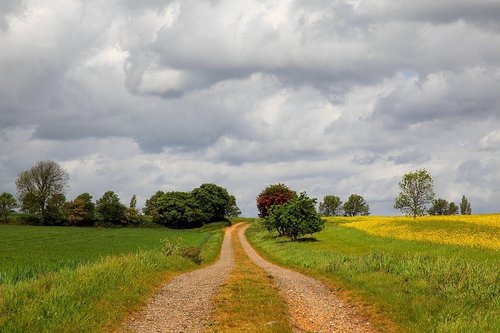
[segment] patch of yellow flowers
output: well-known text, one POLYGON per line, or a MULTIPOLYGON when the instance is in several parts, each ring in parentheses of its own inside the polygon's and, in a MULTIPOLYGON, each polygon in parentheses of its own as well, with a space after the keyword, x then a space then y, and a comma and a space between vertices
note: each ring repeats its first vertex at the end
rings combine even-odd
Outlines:
POLYGON ((372 235, 391 238, 407 240, 426 241, 443 244, 479 247, 500 250, 500 214, 492 215, 463 215, 441 216, 430 216, 418 217, 414 219, 411 217, 356 217, 352 218, 351 222, 344 223, 343 226, 360 230, 372 235))

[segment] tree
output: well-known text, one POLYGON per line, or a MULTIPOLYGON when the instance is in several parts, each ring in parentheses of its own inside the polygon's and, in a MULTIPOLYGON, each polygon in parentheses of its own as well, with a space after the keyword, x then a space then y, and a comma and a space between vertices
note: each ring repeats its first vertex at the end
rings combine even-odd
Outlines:
POLYGON ((17 193, 18 198, 21 203, 21 207, 23 211, 40 215, 43 223, 47 219, 46 210, 48 202, 55 196, 60 195, 64 195, 68 188, 68 183, 69 177, 66 171, 57 163, 49 160, 50 161, 39 161, 31 168, 20 173, 16 181, 17 193))
POLYGON ((17 207, 17 202, 15 198, 12 194, 5 192, 0 195, 0 216, 4 218, 4 220, 7 220, 9 214, 13 209, 17 207))
POLYGON ((460 214, 465 215, 471 215, 471 205, 467 198, 463 195, 461 200, 460 207, 460 214))
POLYGON ((166 193, 162 191, 157 191, 156 193, 152 195, 149 199, 146 200, 145 206, 143 209, 143 213, 146 215, 153 217, 153 221, 156 218, 154 217, 158 215, 158 200, 166 193))
POLYGON ((237 206, 235 197, 231 195, 230 204, 227 210, 225 215, 229 217, 237 217, 241 215, 242 213, 239 207, 237 206))
POLYGON ((320 203, 319 208, 319 213, 323 216, 337 216, 342 215, 342 203, 341 199, 337 196, 333 195, 326 195, 324 198, 322 203, 320 203))
POLYGON ((126 208, 125 213, 125 218, 126 224, 135 225, 140 224, 141 220, 140 216, 139 211, 136 207, 137 203, 136 195, 134 194, 131 199, 130 202, 129 207, 126 208))
POLYGON ((459 208, 454 202, 450 202, 448 208, 447 216, 448 215, 454 215, 458 214, 459 208))
POLYGON ((103 195, 96 203, 96 211, 100 219, 101 220, 115 224, 123 224, 125 219, 125 213, 126 207, 120 201, 120 197, 112 191, 106 191, 103 195))
POLYGON ((448 215, 449 209, 449 204, 446 199, 439 198, 435 200, 434 199, 432 205, 428 210, 429 215, 448 215))
POLYGON ((196 200, 191 193, 181 192, 168 192, 156 199, 156 211, 153 217, 153 222, 172 228, 192 228, 202 226, 206 216, 200 208, 196 200))
POLYGON ((312 199, 308 197, 304 191, 297 197, 293 198, 284 204, 280 205, 274 205, 270 210, 269 214, 264 220, 264 224, 268 230, 277 230, 280 235, 288 236, 292 241, 296 241, 298 238, 307 234, 312 234, 321 230, 324 229, 324 222, 316 210, 316 199, 312 199))
POLYGON ((414 217, 424 215, 427 209, 427 205, 431 203, 435 195, 433 189, 433 181, 431 175, 424 169, 423 169, 405 174, 402 180, 399 184, 401 190, 398 196, 395 200, 394 208, 399 209, 403 212, 414 217))
POLYGON ((66 214, 65 210, 66 198, 64 194, 57 194, 50 197, 47 203, 45 214, 45 219, 43 220, 43 224, 48 225, 64 225, 66 222, 66 214))
POLYGON ((191 193, 193 197, 197 202, 199 207, 201 207, 205 216, 205 222, 216 222, 224 220, 227 212, 232 204, 231 197, 226 189, 220 186, 214 184, 206 183, 195 189, 191 193))
POLYGON ((67 202, 65 206, 66 216, 69 224, 77 226, 92 225, 94 221, 95 217, 95 205, 92 201, 92 196, 88 193, 82 193, 76 197, 73 201, 67 202))
POLYGON ((364 216, 369 215, 369 206, 361 195, 355 194, 351 194, 346 202, 344 203, 343 208, 346 216, 353 216, 362 215, 364 216))
POLYGON ((281 205, 287 202, 293 198, 297 197, 296 192, 291 190, 285 184, 277 183, 279 184, 270 185, 265 188, 256 198, 258 211, 259 211, 259 217, 264 218, 268 216, 269 211, 272 206, 277 205, 281 205))

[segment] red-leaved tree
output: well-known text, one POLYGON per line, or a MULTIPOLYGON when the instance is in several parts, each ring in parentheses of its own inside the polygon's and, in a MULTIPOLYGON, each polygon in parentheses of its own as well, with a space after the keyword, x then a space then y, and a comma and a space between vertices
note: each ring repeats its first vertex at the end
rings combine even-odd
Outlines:
POLYGON ((281 205, 287 202, 293 198, 297 197, 296 192, 290 189, 284 184, 278 183, 279 184, 270 185, 265 188, 256 198, 257 206, 259 213, 259 217, 264 218, 268 216, 270 208, 274 205, 281 205))

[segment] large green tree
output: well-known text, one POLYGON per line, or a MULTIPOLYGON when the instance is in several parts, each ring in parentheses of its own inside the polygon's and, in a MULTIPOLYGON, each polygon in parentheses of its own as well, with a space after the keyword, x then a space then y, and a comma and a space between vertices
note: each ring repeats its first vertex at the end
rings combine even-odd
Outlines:
POLYGON ((399 184, 400 192, 398 196, 395 200, 394 208, 399 210, 414 218, 425 214, 427 210, 427 205, 431 203, 435 195, 433 188, 433 180, 430 174, 425 169, 421 169, 405 174, 399 184))
POLYGON ((284 184, 278 183, 279 184, 270 185, 265 188, 256 198, 257 208, 259 212, 259 217, 264 218, 268 215, 270 208, 275 205, 280 205, 284 204, 293 198, 297 197, 297 193, 284 184))
POLYGON ((18 198, 21 203, 21 210, 40 215, 43 224, 48 217, 46 212, 49 201, 55 196, 64 195, 68 188, 69 177, 66 171, 56 162, 50 160, 48 161, 39 161, 32 167, 20 173, 16 181, 17 193, 18 198))
POLYGON ((17 207, 17 202, 15 198, 12 194, 5 192, 3 192, 0 196, 0 216, 7 220, 9 214, 13 209, 17 207))
POLYGON ((226 189, 215 184, 206 183, 195 189, 190 193, 197 202, 199 207, 201 207, 205 216, 205 222, 215 222, 222 221, 226 218, 226 214, 233 203, 231 196, 226 189))
POLYGON ((206 216, 200 207, 197 201, 191 193, 183 192, 168 192, 156 199, 156 211, 153 217, 153 222, 173 228, 192 228, 202 226, 206 217, 206 216))
POLYGON ((309 198, 304 191, 299 196, 295 197, 281 205, 275 205, 271 208, 268 216, 263 221, 264 224, 269 231, 277 230, 280 236, 288 236, 292 241, 296 241, 299 237, 317 232, 324 229, 324 222, 316 210, 316 199, 309 198))
POLYGON ((326 195, 323 200, 324 201, 319 204, 319 213, 323 216, 338 216, 342 215, 342 211, 343 209, 342 205, 342 201, 339 196, 331 195, 326 195))
POLYGON ((344 204, 343 206, 344 214, 347 216, 356 216, 361 215, 365 216, 370 214, 369 211, 369 206, 361 195, 355 194, 351 194, 348 199, 344 204))
POLYGON ((439 198, 432 201, 432 205, 428 210, 429 215, 448 215, 449 208, 449 204, 448 201, 442 198, 439 198))
POLYGON ((109 222, 115 224, 125 224, 125 216, 126 206, 121 203, 120 199, 116 193, 112 191, 106 191, 103 195, 96 203, 96 211, 100 220, 105 222, 109 222))

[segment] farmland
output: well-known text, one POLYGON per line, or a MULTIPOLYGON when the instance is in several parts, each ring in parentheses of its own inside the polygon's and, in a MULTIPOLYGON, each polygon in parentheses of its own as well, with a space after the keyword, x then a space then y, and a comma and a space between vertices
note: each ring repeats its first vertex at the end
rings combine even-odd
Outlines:
POLYGON ((112 329, 121 323, 125 316, 142 305, 160 284, 181 272, 199 267, 189 259, 177 255, 165 256, 162 251, 165 240, 183 247, 187 246, 200 248, 204 262, 211 262, 217 257, 222 239, 221 224, 213 224, 206 227, 187 231, 163 229, 138 229, 133 228, 115 229, 17 226, 0 225, 0 270, 1 274, 0 291, 0 331, 17 332, 98 332, 112 329))
POLYGON ((328 218, 325 231, 315 234, 315 238, 308 241, 292 242, 269 234, 256 222, 248 231, 249 239, 263 255, 276 262, 295 268, 322 279, 333 288, 344 289, 344 297, 363 306, 374 322, 384 330, 419 332, 424 331, 455 332, 490 332, 500 330, 498 315, 500 308, 500 259, 498 239, 500 220, 500 215, 449 217, 432 217, 418 218, 414 220, 405 218, 365 217, 348 218, 344 217, 328 218))

